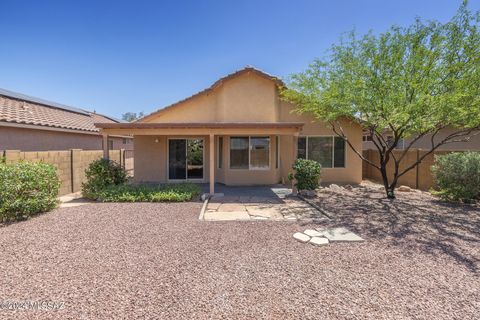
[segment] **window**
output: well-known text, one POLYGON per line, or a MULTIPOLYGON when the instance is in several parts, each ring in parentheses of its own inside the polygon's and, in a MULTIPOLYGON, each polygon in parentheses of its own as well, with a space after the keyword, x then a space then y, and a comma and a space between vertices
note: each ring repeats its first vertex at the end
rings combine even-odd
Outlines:
POLYGON ((269 137, 250 137, 250 169, 269 169, 269 147, 270 141, 269 137))
POLYGON ((230 169, 249 169, 249 137, 231 137, 230 140, 230 169))
POLYGON ((230 169, 269 169, 270 147, 270 137, 230 137, 230 169))
POLYGON ((223 137, 219 137, 218 140, 218 152, 217 165, 220 170, 222 168, 223 160, 223 137))
POLYGON ((306 159, 307 157, 307 153, 306 144, 307 138, 305 137, 299 137, 298 140, 298 151, 297 158, 306 159))
POLYGON ((109 139, 108 142, 108 148, 109 150, 113 150, 114 148, 114 144, 113 140, 109 139))
POLYGON ((327 136, 323 137, 298 137, 298 152, 297 156, 298 158, 314 160, 320 163, 323 168, 340 168, 345 167, 345 140, 340 137, 327 136))
POLYGON ((368 135, 363 135, 363 140, 364 142, 371 141, 372 141, 372 136, 368 135))
POLYGON ((123 138, 123 144, 128 144, 130 140, 126 138, 123 138))

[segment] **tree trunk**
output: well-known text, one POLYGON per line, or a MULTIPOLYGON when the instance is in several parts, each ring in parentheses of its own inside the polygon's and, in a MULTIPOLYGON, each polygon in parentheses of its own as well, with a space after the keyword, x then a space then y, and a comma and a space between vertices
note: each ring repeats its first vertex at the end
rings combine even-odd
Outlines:
POLYGON ((395 185, 389 185, 388 179, 386 166, 385 164, 381 164, 380 169, 382 177, 383 183, 385 190, 387 198, 391 199, 395 199, 394 188, 395 190, 395 185))

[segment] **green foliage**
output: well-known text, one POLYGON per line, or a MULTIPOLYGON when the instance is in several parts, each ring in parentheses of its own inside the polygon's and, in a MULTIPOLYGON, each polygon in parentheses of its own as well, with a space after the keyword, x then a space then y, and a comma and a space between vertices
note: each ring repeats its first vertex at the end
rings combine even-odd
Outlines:
POLYGON ((122 115, 122 120, 129 122, 132 122, 137 120, 145 116, 146 115, 142 112, 139 112, 138 114, 134 112, 127 112, 123 114, 122 115))
POLYGON ((57 206, 57 199, 60 183, 53 165, 40 162, 36 163, 20 161, 12 164, 7 164, 0 161, 0 221, 11 221, 27 219, 28 217, 38 213, 49 211, 57 206))
POLYGON ((289 180, 296 180, 296 186, 298 190, 315 190, 319 185, 320 181, 321 169, 321 165, 317 162, 313 160, 297 159, 293 165, 294 173, 289 173, 289 180))
POLYGON ((434 21, 427 22, 417 19, 408 27, 393 26, 381 34, 368 33, 360 38, 353 32, 332 47, 329 57, 315 60, 304 72, 292 75, 287 88, 283 88, 281 94, 283 99, 296 105, 298 113, 308 112, 321 121, 327 122, 338 135, 344 137, 350 147, 361 157, 361 150, 355 150, 342 128, 342 119, 357 119, 372 139, 380 155, 380 165, 362 158, 366 163, 380 170, 388 197, 393 198, 398 178, 416 166, 430 153, 444 143, 466 141, 480 129, 480 40, 480 13, 470 13, 465 0, 455 15, 447 24, 434 21), (431 135, 431 148, 415 164, 401 167, 400 162, 405 159, 405 155, 416 140, 431 135), (395 157, 393 150, 400 139, 409 139, 410 143, 406 146, 403 155, 395 157), (387 163, 393 160, 395 172, 391 180, 386 173, 387 163), (441 138, 436 134, 445 127, 454 128, 453 133, 441 138), (390 143, 384 136, 387 131, 395 138, 390 143))
POLYGON ((438 186, 439 191, 433 192, 446 200, 452 200, 456 201, 460 200, 467 201, 475 199, 480 199, 480 152, 463 152, 459 153, 451 153, 435 157, 435 163, 432 167, 432 171, 438 186))
POLYGON ((334 121, 342 117, 360 118, 365 126, 373 128, 379 133, 388 128, 402 133, 402 138, 416 133, 435 130, 439 126, 452 126, 458 128, 468 128, 480 126, 480 101, 479 97, 480 69, 480 48, 479 15, 470 13, 464 3, 450 22, 443 24, 436 22, 424 22, 418 18, 411 26, 405 28, 393 26, 387 31, 378 35, 371 33, 359 38, 353 32, 331 49, 330 59, 316 60, 305 72, 293 75, 289 84, 289 89, 283 90, 283 98, 297 104, 300 112, 311 112, 323 120, 334 121))
POLYGON ((97 192, 94 198, 103 202, 176 202, 187 201, 200 194, 201 190, 199 186, 191 183, 183 183, 179 184, 155 185, 110 185, 97 192))
POLYGON ((127 180, 127 176, 126 172, 122 166, 112 160, 102 159, 97 160, 93 161, 85 172, 86 176, 87 182, 82 184, 82 193, 85 198, 95 199, 98 192, 102 190, 106 187, 112 185, 119 185, 125 183, 127 180))

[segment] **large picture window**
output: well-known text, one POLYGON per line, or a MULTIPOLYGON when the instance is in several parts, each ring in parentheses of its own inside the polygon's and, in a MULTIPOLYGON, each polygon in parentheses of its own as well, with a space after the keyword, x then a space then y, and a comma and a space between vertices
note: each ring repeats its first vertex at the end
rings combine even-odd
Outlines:
POLYGON ((297 157, 300 158, 314 160, 320 163, 323 168, 340 168, 345 167, 345 140, 340 137, 327 136, 317 137, 312 136, 308 137, 298 137, 298 152, 297 157))
POLYGON ((230 137, 230 169, 269 169, 270 151, 270 137, 230 137))

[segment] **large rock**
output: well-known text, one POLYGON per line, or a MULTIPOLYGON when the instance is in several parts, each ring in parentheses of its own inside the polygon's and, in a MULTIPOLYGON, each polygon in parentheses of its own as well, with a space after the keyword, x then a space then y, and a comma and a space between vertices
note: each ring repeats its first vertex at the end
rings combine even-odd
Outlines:
POLYGON ((304 243, 308 242, 309 241, 311 237, 302 233, 298 232, 293 235, 293 236, 296 240, 301 242, 304 243))
POLYGON ((402 192, 410 192, 413 190, 408 186, 403 185, 399 187, 398 186, 397 191, 402 192))
POLYGON ((344 192, 345 190, 346 189, 336 184, 330 184, 329 189, 336 192, 344 192))

